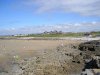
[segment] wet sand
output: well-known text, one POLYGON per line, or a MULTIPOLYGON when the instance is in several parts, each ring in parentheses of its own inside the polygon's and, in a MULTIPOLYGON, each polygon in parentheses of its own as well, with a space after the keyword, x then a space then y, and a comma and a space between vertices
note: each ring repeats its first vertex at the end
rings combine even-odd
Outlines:
POLYGON ((0 40, 0 52, 2 52, 2 51, 6 53, 8 52, 9 53, 10 51, 11 54, 15 52, 15 54, 20 54, 21 56, 24 55, 29 55, 29 56, 36 51, 40 50, 49 49, 53 49, 60 45, 68 44, 79 43, 79 41, 67 40, 0 40))

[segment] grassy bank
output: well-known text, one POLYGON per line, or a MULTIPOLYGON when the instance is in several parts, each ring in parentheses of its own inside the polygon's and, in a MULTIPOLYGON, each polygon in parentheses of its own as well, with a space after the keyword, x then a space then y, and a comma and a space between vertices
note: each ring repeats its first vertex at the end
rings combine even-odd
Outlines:
POLYGON ((65 34, 30 34, 26 36, 28 37, 79 37, 83 36, 83 33, 67 33, 65 34))

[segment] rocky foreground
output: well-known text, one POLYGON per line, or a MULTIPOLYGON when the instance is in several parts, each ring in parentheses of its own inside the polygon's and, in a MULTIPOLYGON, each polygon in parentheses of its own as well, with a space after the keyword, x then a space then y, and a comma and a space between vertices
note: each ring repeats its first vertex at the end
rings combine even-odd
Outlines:
MULTIPOLYGON (((96 56, 96 52, 95 51, 85 50, 83 51, 79 50, 79 45, 77 44, 70 44, 64 45, 62 44, 60 45, 54 49, 49 49, 40 50, 36 52, 36 55, 32 56, 34 57, 21 59, 17 55, 12 58, 11 59, 8 54, 8 57, 10 61, 9 62, 7 61, 8 64, 6 64, 3 62, 2 61, 3 65, 0 65, 0 75, 79 75, 81 74, 86 75, 82 72, 86 70, 84 69, 91 69, 98 68, 99 70, 99 67, 97 63, 96 58, 93 58, 96 56), (92 62, 92 65, 88 63, 92 62), (3 67, 4 64, 7 67, 3 67), (95 65, 94 63, 95 61, 95 65)), ((8 59, 3 56, 3 60, 8 60, 8 59)))

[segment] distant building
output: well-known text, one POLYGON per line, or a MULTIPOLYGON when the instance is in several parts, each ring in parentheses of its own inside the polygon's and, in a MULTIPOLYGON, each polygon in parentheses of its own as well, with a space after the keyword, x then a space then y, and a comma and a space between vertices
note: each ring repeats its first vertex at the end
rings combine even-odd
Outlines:
POLYGON ((87 32, 88 33, 84 33, 84 36, 87 37, 92 37, 92 34, 87 32))
POLYGON ((61 31, 53 30, 55 31, 52 31, 48 32, 46 31, 42 34, 63 34, 63 32, 61 31))

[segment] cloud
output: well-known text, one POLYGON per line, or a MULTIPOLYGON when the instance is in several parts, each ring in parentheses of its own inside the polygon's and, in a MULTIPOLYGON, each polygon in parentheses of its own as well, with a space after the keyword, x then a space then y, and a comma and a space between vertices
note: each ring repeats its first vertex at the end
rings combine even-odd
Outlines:
POLYGON ((98 22, 92 21, 94 22, 86 23, 82 23, 68 24, 64 24, 52 25, 48 25, 34 26, 29 26, 18 28, 13 28, 15 27, 12 28, 0 29, 0 35, 7 35, 20 34, 24 34, 37 33, 41 33, 45 31, 53 31, 54 30, 66 32, 81 32, 96 31, 100 31, 100 22, 98 22))
POLYGON ((49 12, 56 12, 56 11, 68 13, 73 12, 71 13, 76 13, 87 16, 100 16, 100 0, 25 0, 24 3, 25 5, 30 6, 34 6, 38 9, 36 10, 38 13, 49 12))

